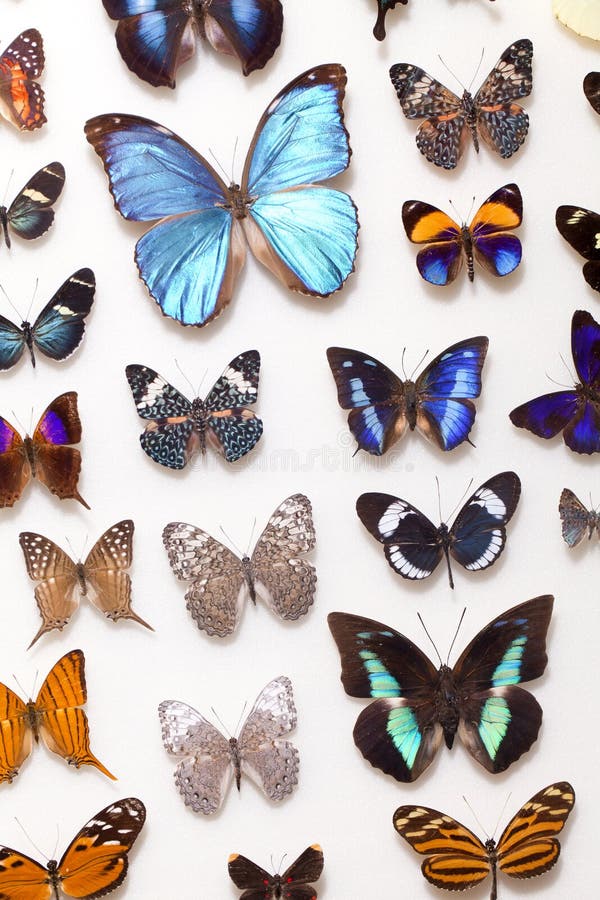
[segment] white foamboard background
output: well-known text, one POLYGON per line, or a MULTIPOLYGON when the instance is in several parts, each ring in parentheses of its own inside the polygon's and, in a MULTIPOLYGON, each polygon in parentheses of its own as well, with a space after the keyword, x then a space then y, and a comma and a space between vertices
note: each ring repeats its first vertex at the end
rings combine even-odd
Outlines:
MULTIPOLYGON (((509 410, 552 386, 545 375, 570 383, 559 354, 570 359, 570 320, 577 308, 600 314, 599 299, 581 277, 581 261, 554 229, 554 209, 563 202, 599 209, 600 122, 581 92, 584 74, 600 67, 600 46, 578 38, 553 20, 550 0, 413 0, 389 13, 386 43, 374 40, 375 0, 285 0, 285 38, 267 68, 244 80, 235 64, 204 47, 181 72, 176 92, 152 89, 129 72, 115 48, 114 29, 99 0, 4 0, 0 4, 0 45, 28 26, 39 27, 45 39, 48 125, 33 135, 21 135, 3 123, 0 132, 0 188, 14 167, 10 196, 40 167, 57 158, 67 167, 67 182, 51 232, 35 243, 0 248, 0 281, 18 307, 27 310, 36 278, 40 279, 34 314, 73 270, 90 265, 99 285, 84 344, 66 364, 41 359, 34 373, 26 360, 0 378, 0 413, 30 425, 55 395, 77 389, 84 431, 80 488, 91 512, 32 483, 14 509, 1 511, 0 680, 30 690, 64 652, 80 646, 86 655, 92 749, 120 778, 114 785, 89 766, 75 772, 43 748, 36 749, 13 784, 0 787, 0 841, 38 857, 13 818, 17 816, 37 845, 51 856, 60 829, 58 856, 76 831, 96 812, 117 798, 137 794, 148 807, 147 825, 134 850, 122 897, 234 900, 239 895, 227 877, 227 855, 236 850, 269 867, 287 853, 287 863, 314 841, 323 844, 326 864, 318 895, 335 900, 365 900, 369 897, 438 897, 419 872, 420 860, 391 828, 392 813, 400 803, 420 803, 448 812, 482 834, 461 798, 465 794, 490 833, 511 793, 501 825, 534 793, 554 780, 572 780, 577 806, 563 834, 563 854, 554 871, 529 883, 501 880, 500 897, 595 898, 598 791, 598 542, 570 552, 561 537, 557 506, 563 486, 599 503, 598 459, 575 456, 558 439, 546 443, 510 425, 509 410), (114 210, 100 162, 83 137, 84 120, 99 113, 130 112, 158 120, 230 170, 236 138, 238 177, 257 121, 267 104, 288 81, 312 65, 336 60, 348 67, 346 119, 354 152, 349 171, 335 182, 354 196, 362 220, 357 270, 341 293, 323 302, 290 294, 250 257, 228 310, 206 329, 184 329, 162 316, 139 280, 132 256, 141 227, 124 222, 114 210), (533 749, 501 776, 490 776, 456 742, 414 785, 400 785, 365 762, 352 742, 352 725, 365 703, 344 695, 337 652, 325 622, 330 610, 352 611, 389 623, 430 651, 415 614, 420 610, 444 657, 462 609, 468 607, 456 651, 492 618, 516 603, 548 591, 556 595, 546 674, 530 687, 544 709, 543 728, 533 749), (258 531, 281 499, 298 490, 312 498, 317 532, 318 595, 314 609, 300 623, 282 624, 263 606, 246 609, 237 635, 228 641, 211 640, 196 629, 162 550, 161 529, 170 520, 190 521, 218 536, 221 525, 239 546, 246 546, 256 516, 258 531), (355 456, 324 353, 331 344, 366 350, 399 371, 403 347, 410 370, 427 348, 434 355, 455 341, 483 332, 491 338, 472 441, 445 455, 413 433, 383 459, 355 456), (281 673, 292 678, 298 711, 299 785, 292 798, 272 806, 249 781, 229 794, 219 815, 206 819, 185 808, 171 780, 175 764, 162 747, 156 708, 163 698, 181 698, 209 716, 212 705, 231 730, 265 683, 281 673), (414 62, 460 91, 437 55, 467 84, 486 50, 477 85, 509 43, 526 35, 534 42, 534 92, 525 102, 532 125, 525 147, 509 162, 470 147, 456 172, 448 173, 430 166, 415 149, 415 125, 404 119, 386 72, 394 61, 414 62), (502 559, 486 573, 455 572, 456 591, 449 591, 443 566, 424 584, 407 583, 395 576, 353 512, 356 497, 366 489, 397 493, 437 518, 436 475, 440 478, 442 508, 447 516, 467 487, 511 467, 520 474, 524 489, 502 559), (263 355, 258 410, 265 422, 265 435, 252 455, 233 467, 210 455, 177 474, 153 464, 137 444, 141 428, 124 375, 126 363, 147 363, 188 393, 174 360, 205 392, 233 356, 255 346, 263 355), (109 623, 85 602, 63 633, 53 633, 25 652, 40 622, 18 543, 19 531, 34 530, 79 549, 123 516, 135 520, 134 607, 157 628, 155 635, 130 622, 109 623), (419 278, 401 220, 402 201, 415 198, 464 210, 513 180, 524 196, 523 263, 511 277, 495 280, 478 271, 474 286, 463 276, 453 288, 435 289, 419 278)), ((14 315, 1 297, 0 312, 14 315)))

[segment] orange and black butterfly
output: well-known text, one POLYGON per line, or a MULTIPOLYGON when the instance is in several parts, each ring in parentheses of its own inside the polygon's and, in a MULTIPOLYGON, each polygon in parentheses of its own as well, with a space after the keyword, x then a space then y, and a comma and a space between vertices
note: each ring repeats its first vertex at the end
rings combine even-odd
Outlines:
POLYGON ((492 877, 490 900, 497 899, 497 873, 498 869, 508 876, 523 879, 543 874, 554 866, 560 854, 560 844, 556 837, 563 828, 575 802, 574 790, 568 782, 559 782, 542 789, 523 806, 506 827, 498 843, 492 837, 484 843, 468 829, 450 816, 429 808, 409 805, 398 807, 393 817, 394 827, 416 852, 427 857, 422 865, 423 876, 436 887, 451 891, 461 891, 476 886, 491 873, 492 877))
MULTIPOLYGON (((0 682, 0 782, 12 781, 31 752, 33 741, 39 742, 40 737, 49 749, 77 768, 83 765, 92 765, 111 779, 117 780, 91 752, 89 741, 89 728, 86 714, 80 707, 86 703, 85 658, 82 650, 73 650, 65 655, 53 666, 42 685, 35 701, 29 699, 26 703, 7 686, 0 682)), ((2 879, 0 876, 0 899, 10 895, 2 894, 2 879)))
POLYGON ((44 113, 44 92, 36 80, 41 75, 45 61, 42 36, 38 30, 32 28, 22 32, 0 55, 0 115, 20 130, 32 131, 43 126, 47 120, 44 113))
POLYGON ((43 535, 23 531, 19 536, 29 577, 36 583, 35 596, 42 619, 42 625, 29 646, 33 646, 42 635, 54 629, 62 631, 79 605, 79 596, 88 596, 93 605, 113 621, 123 618, 132 619, 153 631, 151 626, 131 609, 131 580, 127 570, 132 562, 134 524, 132 520, 124 520, 116 523, 102 534, 87 556, 85 562, 75 562, 53 541, 43 535))
POLYGON ((495 191, 476 212, 470 224, 458 225, 450 216, 430 204, 415 200, 404 202, 402 212, 403 222, 407 236, 414 243, 427 245, 417 255, 417 267, 423 279, 432 284, 442 286, 454 282, 466 258, 469 280, 474 281, 474 260, 491 273, 499 277, 508 275, 519 266, 522 255, 521 241, 509 231, 521 224, 523 213, 522 196, 517 184, 507 184, 495 191))
POLYGON ((79 443, 83 434, 77 407, 77 393, 71 391, 58 396, 47 408, 40 419, 31 438, 27 435, 23 438, 7 420, 0 416, 0 507, 12 507, 20 497, 25 487, 32 478, 36 478, 60 499, 76 499, 89 510, 88 505, 78 492, 77 487, 81 466, 81 453, 69 445, 79 443))
POLYGON ((24 854, 5 846, 0 846, 0 899, 5 900, 49 900, 53 897, 59 900, 60 895, 85 900, 93 900, 111 892, 124 881, 128 868, 128 854, 144 826, 146 815, 145 805, 138 799, 132 797, 119 800, 104 808, 89 820, 70 843, 59 862, 51 859, 46 867, 24 854))

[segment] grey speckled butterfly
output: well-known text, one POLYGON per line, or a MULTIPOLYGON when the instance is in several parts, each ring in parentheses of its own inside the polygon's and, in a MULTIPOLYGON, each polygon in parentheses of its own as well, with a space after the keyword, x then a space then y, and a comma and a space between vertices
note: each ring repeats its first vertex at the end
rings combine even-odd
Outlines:
POLYGON ((570 489, 565 488, 562 492, 559 503, 559 512, 562 524, 562 535, 564 540, 570 548, 574 548, 582 541, 586 534, 590 540, 595 532, 600 539, 600 512, 593 509, 589 511, 570 489))
POLYGON ((182 702, 170 700, 163 701, 158 708, 164 746, 169 753, 183 758, 175 771, 175 783, 187 806, 204 815, 211 815, 220 808, 233 776, 239 791, 242 774, 249 776, 272 801, 280 801, 295 789, 299 767, 298 750, 283 737, 296 727, 297 717, 291 681, 286 677, 281 676, 270 681, 259 695, 237 738, 226 739, 221 732, 193 708, 182 702))
POLYGON ((176 522, 169 523, 163 530, 163 540, 172 570, 179 580, 191 582, 186 592, 186 605, 200 629, 212 636, 224 637, 232 633, 237 626, 247 595, 255 604, 257 593, 282 619, 295 620, 304 615, 313 603, 317 579, 314 566, 303 557, 315 547, 315 534, 310 500, 302 494, 294 494, 283 501, 273 513, 255 546, 252 556, 239 557, 209 534, 192 525, 176 522))

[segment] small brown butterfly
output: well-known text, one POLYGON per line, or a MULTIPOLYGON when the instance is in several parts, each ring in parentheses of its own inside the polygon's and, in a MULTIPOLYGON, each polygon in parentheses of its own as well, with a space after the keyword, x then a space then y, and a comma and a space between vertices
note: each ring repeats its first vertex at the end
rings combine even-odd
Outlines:
POLYGON ((81 422, 78 413, 76 392, 67 392, 56 398, 47 408, 38 422, 32 438, 27 435, 23 438, 7 420, 0 416, 0 508, 13 506, 20 497, 25 487, 32 478, 36 478, 60 499, 75 499, 88 509, 91 509, 78 492, 77 487, 81 465, 80 451, 69 446, 80 442, 82 434, 81 422))
POLYGON ((18 535, 29 577, 36 582, 35 596, 42 619, 42 625, 29 646, 33 646, 42 635, 54 629, 62 630, 78 607, 80 596, 88 596, 93 605, 113 621, 121 618, 132 619, 149 629, 154 629, 131 609, 131 579, 126 570, 132 565, 133 520, 123 520, 115 524, 102 535, 93 547, 84 562, 74 562, 60 547, 47 537, 26 531, 18 535))

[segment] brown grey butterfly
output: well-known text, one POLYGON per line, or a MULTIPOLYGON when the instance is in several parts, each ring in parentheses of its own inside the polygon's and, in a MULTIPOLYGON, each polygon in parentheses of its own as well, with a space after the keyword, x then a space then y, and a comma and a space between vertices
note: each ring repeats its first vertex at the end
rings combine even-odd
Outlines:
POLYGON ((220 808, 233 776, 239 792, 242 775, 249 776, 272 801, 280 801, 295 789, 299 767, 298 750, 284 737, 296 727, 297 717, 291 681, 286 677, 281 676, 268 683, 259 695, 237 738, 233 737, 228 739, 196 710, 183 702, 171 700, 163 701, 158 708, 164 746, 169 753, 182 758, 174 773, 176 785, 186 804, 195 811, 209 816, 220 808))
POLYGON ((582 541, 586 534, 590 540, 595 531, 600 539, 600 512, 593 510, 588 510, 572 491, 566 488, 562 491, 559 503, 559 510, 562 526, 562 535, 564 540, 570 548, 574 548, 582 541))
POLYGON ((42 635, 54 629, 62 630, 78 607, 80 596, 87 596, 95 607, 113 621, 122 618, 132 619, 153 631, 151 626, 137 615, 131 608, 131 579, 126 570, 131 566, 134 525, 133 520, 123 520, 110 527, 98 540, 87 556, 85 562, 75 562, 53 541, 42 535, 24 531, 18 536, 29 576, 36 583, 35 596, 42 619, 42 625, 29 646, 33 646, 42 635))
POLYGON ((258 594, 282 619, 295 620, 304 615, 313 603, 317 579, 314 566, 304 558, 315 547, 315 534, 310 500, 302 494, 294 494, 284 500, 272 514, 251 555, 238 556, 206 532, 192 525, 178 522, 169 523, 163 530, 163 540, 172 570, 179 580, 190 582, 186 595, 186 605, 199 628, 212 636, 223 637, 233 633, 238 623, 247 596, 255 603, 258 594))

